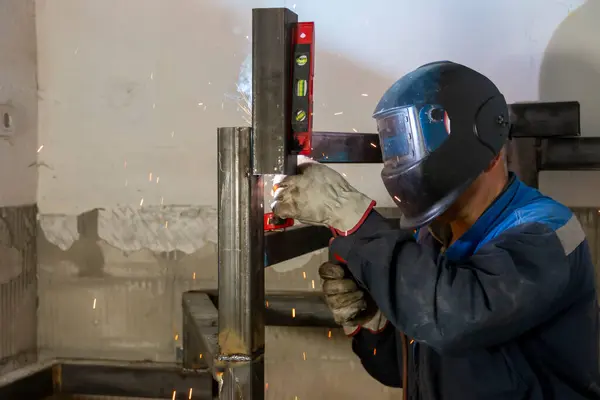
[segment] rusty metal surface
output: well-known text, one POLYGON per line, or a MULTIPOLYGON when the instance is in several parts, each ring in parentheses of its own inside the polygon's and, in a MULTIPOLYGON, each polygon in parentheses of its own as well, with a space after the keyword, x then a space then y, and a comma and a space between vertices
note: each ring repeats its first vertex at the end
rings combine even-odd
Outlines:
POLYGON ((37 291, 36 216, 37 210, 35 205, 17 207, 6 207, 0 209, 0 359, 0 375, 21 367, 36 361, 37 331, 37 291))

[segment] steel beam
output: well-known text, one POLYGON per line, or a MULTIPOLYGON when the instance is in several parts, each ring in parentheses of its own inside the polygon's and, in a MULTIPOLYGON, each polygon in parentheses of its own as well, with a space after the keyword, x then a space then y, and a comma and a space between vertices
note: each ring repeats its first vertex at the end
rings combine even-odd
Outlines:
POLYGON ((219 353, 216 358, 216 365, 223 374, 221 398, 227 400, 242 398, 243 400, 264 399, 264 367, 263 363, 264 343, 264 269, 263 222, 263 195, 262 176, 252 175, 251 154, 251 128, 218 128, 218 291, 220 300, 218 310, 218 341, 219 353))
POLYGON ((52 397, 54 393, 54 369, 57 365, 52 365, 41 369, 37 370, 16 380, 5 383, 0 383, 0 399, 5 400, 22 400, 26 399, 37 400, 47 399, 52 397))
POLYGON ((540 155, 539 170, 600 170, 600 137, 580 137, 578 138, 552 138, 541 141, 541 145, 539 149, 540 155))
MULTIPOLYGON (((265 294, 265 326, 271 326, 336 327, 332 314, 324 302, 320 289, 313 292, 289 292, 269 293, 265 294)), ((189 329, 198 329, 204 332, 210 331, 206 316, 211 314, 219 302, 218 292, 213 290, 206 291, 189 291, 184 294, 190 304, 194 304, 195 311, 189 314, 194 316, 197 321, 189 325, 189 329), (210 302, 204 302, 207 297, 210 302)))
POLYGON ((171 365, 132 363, 113 363, 105 362, 101 365, 89 362, 65 361, 55 367, 55 375, 59 374, 57 381, 56 393, 72 395, 90 395, 147 398, 185 400, 205 400, 212 399, 212 390, 213 382, 211 374, 207 370, 183 371, 179 365, 171 365))
POLYGON ((273 326, 319 327, 340 328, 334 321, 332 313, 324 301, 320 290, 315 293, 289 293, 267 294, 266 299, 266 326, 273 326))
POLYGON ((296 167, 296 157, 292 156, 291 112, 292 92, 291 77, 293 29, 298 20, 297 15, 287 8, 253 8, 252 19, 253 32, 252 37, 252 124, 254 136, 252 147, 253 164, 252 168, 253 174, 294 174, 296 167))
POLYGON ((555 137, 576 136, 580 136, 580 104, 576 101, 570 101, 568 102, 537 102, 515 103, 509 105, 511 128, 511 137, 516 138, 544 138, 555 137))
POLYGON ((286 229, 287 230, 269 232, 265 234, 265 258, 264 263, 265 267, 280 263, 309 253, 327 247, 332 236, 331 230, 325 227, 309 226, 299 226, 286 229))
MULTIPOLYGON (((329 228, 317 226, 299 225, 279 231, 274 231, 266 233, 264 246, 265 250, 265 267, 280 263, 308 253, 328 247, 332 234, 329 228)), ((400 214, 398 207, 379 207, 375 210, 388 219, 399 222, 400 214)))
POLYGON ((182 330, 183 340, 183 366, 187 369, 203 369, 207 368, 213 371, 214 365, 214 358, 217 354, 218 350, 218 310, 207 294, 199 292, 187 292, 182 295, 183 319, 183 326, 182 330))

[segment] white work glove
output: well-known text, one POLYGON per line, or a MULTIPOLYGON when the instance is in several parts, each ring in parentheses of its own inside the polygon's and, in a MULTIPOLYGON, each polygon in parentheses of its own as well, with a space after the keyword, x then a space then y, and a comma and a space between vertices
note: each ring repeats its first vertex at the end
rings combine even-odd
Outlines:
POLYGON ((379 332, 385 328, 387 320, 378 309, 368 293, 360 289, 350 275, 346 268, 338 264, 327 262, 320 266, 319 273, 324 282, 322 287, 326 303, 332 312, 335 322, 342 326, 346 335, 351 336, 355 334, 363 327, 368 329, 374 333, 379 332))
POLYGON ((375 202, 351 186, 339 173, 328 167, 306 158, 298 158, 298 174, 286 177, 279 183, 274 195, 274 200, 272 207, 274 214, 281 218, 291 218, 303 223, 314 225, 328 226, 335 229, 338 234, 345 236, 354 232, 362 223, 375 204, 375 202))

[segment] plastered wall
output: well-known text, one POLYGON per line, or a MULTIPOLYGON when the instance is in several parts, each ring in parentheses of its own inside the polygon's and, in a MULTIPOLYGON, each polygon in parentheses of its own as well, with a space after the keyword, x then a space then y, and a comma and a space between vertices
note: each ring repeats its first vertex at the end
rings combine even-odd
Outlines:
POLYGON ((36 31, 33 0, 0 0, 0 7, 0 375, 35 361, 36 357, 36 263, 35 240, 36 233, 37 143, 36 31))
MULTIPOLYGON (((63 356, 174 361, 180 341, 180 294, 184 290, 216 287, 216 127, 246 124, 236 88, 241 65, 250 51, 251 11, 253 7, 286 6, 295 10, 302 20, 316 21, 315 129, 373 132, 370 114, 381 93, 403 74, 431 60, 449 59, 477 68, 497 83, 509 101, 544 100, 581 100, 584 135, 596 135, 600 127, 594 111, 600 104, 600 32, 597 23, 600 10, 595 2, 546 0, 487 2, 469 0, 416 3, 380 0, 354 6, 346 1, 148 0, 36 0, 38 50, 39 102, 38 204, 40 208, 39 275, 39 343, 44 357, 63 356)), ((343 398, 398 398, 398 393, 381 387, 364 373, 341 334, 309 329, 269 329, 267 337, 267 392, 272 399, 343 398)), ((325 255, 312 254, 266 271, 269 290, 319 290, 316 269, 325 255)), ((600 203, 593 181, 600 176, 579 174, 582 184, 561 190, 576 179, 569 175, 541 174, 541 188, 576 206, 594 206, 600 203)), ((380 166, 342 166, 351 183, 385 205, 391 204, 378 178, 380 166)))

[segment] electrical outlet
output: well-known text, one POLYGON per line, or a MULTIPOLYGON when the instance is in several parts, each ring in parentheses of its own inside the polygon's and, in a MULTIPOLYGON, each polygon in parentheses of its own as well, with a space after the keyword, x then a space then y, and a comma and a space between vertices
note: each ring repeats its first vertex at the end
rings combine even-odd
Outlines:
POLYGON ((16 114, 15 110, 12 106, 5 104, 0 104, 0 137, 13 137, 16 133, 16 114))

